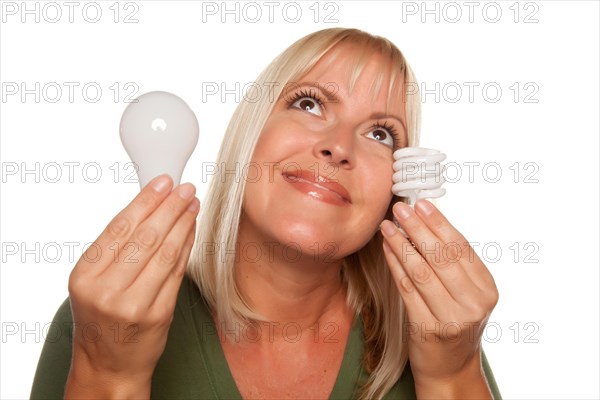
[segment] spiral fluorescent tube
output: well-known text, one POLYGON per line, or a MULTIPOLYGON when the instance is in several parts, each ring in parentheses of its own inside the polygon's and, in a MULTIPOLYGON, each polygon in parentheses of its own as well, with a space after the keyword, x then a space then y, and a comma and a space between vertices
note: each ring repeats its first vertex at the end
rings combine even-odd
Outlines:
MULTIPOLYGON (((446 158, 445 154, 441 153, 437 150, 418 147, 406 147, 395 151, 393 155, 394 157, 393 170, 394 170, 392 191, 396 196, 408 198, 409 204, 412 208, 417 200, 425 198, 437 198, 443 196, 446 190, 441 187, 445 181, 443 176, 444 168, 440 163, 446 158)), ((406 233, 400 226, 397 220, 394 217, 394 222, 405 237, 409 237, 406 233)))
POLYGON ((441 187, 445 181, 443 176, 444 168, 440 163, 446 158, 446 155, 436 150, 418 147, 406 147, 395 151, 393 155, 394 156, 393 171, 394 169, 392 192, 399 197, 407 197, 411 206, 418 200, 424 198, 435 198, 443 196, 446 191, 441 187))

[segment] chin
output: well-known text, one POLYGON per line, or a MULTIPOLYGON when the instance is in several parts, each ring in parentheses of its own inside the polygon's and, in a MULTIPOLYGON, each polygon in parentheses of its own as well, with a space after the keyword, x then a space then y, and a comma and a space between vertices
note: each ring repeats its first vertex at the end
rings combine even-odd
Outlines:
POLYGON ((313 254, 323 247, 323 243, 332 242, 335 238, 326 234, 323 229, 319 229, 318 224, 312 224, 305 221, 292 221, 288 218, 286 219, 279 219, 277 223, 271 226, 268 234, 274 242, 278 242, 284 247, 289 248, 290 256, 292 256, 298 252, 309 254, 313 254))
POLYGON ((311 245, 317 242, 330 242, 340 238, 328 229, 324 229, 323 224, 321 223, 303 220, 301 221, 292 221, 288 220, 282 220, 278 227, 279 232, 276 236, 280 238, 282 243, 296 243, 300 245, 311 245))
POLYGON ((328 226, 322 223, 309 223, 305 221, 290 222, 289 220, 279 227, 279 232, 274 233, 275 239, 284 246, 289 246, 309 255, 321 255, 324 260, 340 260, 360 249, 365 244, 371 239, 369 238, 349 238, 347 234, 353 230, 341 228, 336 228, 334 224, 328 226))

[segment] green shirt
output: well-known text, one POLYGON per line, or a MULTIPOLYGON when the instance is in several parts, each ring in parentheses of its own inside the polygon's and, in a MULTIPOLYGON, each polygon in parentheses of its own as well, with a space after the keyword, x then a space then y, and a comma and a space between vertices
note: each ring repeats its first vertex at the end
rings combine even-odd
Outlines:
MULTIPOLYGON (((196 285, 187 276, 183 279, 165 349, 155 369, 152 380, 151 398, 191 399, 242 399, 225 358, 213 319, 196 285)), ((71 361, 72 345, 72 316, 68 298, 59 308, 49 329, 36 372, 31 393, 31 399, 62 399, 71 361)), ((337 379, 330 396, 331 399, 352 399, 357 397, 357 390, 367 376, 361 364, 364 344, 361 319, 357 319, 352 326, 337 379)), ((416 398, 414 382, 409 364, 401 377, 384 399, 403 399, 416 398)), ((490 387, 495 398, 500 399, 501 397, 486 357, 482 354, 482 364, 490 387)))

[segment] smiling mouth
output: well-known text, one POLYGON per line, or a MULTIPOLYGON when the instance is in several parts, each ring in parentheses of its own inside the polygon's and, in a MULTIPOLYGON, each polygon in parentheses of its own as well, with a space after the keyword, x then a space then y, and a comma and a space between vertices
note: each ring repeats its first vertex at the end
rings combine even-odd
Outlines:
POLYGON ((315 175, 313 171, 299 169, 295 171, 282 174, 286 181, 293 184, 297 188, 303 191, 310 191, 310 187, 317 189, 321 194, 317 196, 317 191, 311 194, 315 197, 328 202, 333 202, 342 205, 348 205, 352 203, 349 193, 343 185, 320 175, 315 175), (304 189, 300 188, 304 185, 304 189))
POLYGON ((349 200, 345 198, 335 191, 314 182, 308 181, 302 178, 294 176, 295 180, 298 182, 302 182, 313 185, 314 186, 321 189, 329 191, 329 192, 334 194, 342 200, 349 203, 349 200))

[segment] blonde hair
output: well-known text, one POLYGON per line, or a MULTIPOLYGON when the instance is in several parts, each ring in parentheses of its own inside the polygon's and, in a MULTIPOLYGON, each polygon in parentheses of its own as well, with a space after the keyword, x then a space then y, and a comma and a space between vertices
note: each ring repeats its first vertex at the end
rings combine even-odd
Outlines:
MULTIPOLYGON (((407 85, 416 85, 415 76, 398 48, 388 40, 356 29, 332 28, 312 33, 294 43, 276 58, 259 76, 246 95, 245 99, 257 99, 261 87, 270 86, 274 91, 271 101, 242 101, 236 109, 228 126, 216 161, 221 169, 234 170, 241 165, 249 165, 259 136, 276 100, 280 97, 286 85, 301 78, 324 56, 338 44, 351 44, 359 49, 349 84, 351 91, 356 79, 372 55, 379 54, 391 65, 391 77, 388 86, 388 102, 395 83, 403 82, 402 95, 405 101, 409 146, 418 145, 420 122, 420 100, 418 92, 405 90, 407 85)), ((381 398, 392 388, 405 368, 408 358, 407 349, 404 345, 403 330, 406 314, 403 304, 382 252, 382 237, 379 230, 363 248, 345 258, 342 267, 343 281, 347 288, 347 302, 357 315, 362 313, 365 339, 364 367, 370 378, 362 385, 361 398, 381 398)), ((234 270, 235 252, 246 182, 238 175, 226 174, 224 178, 213 177, 203 203, 196 241, 188 267, 187 273, 200 289, 207 302, 221 323, 230 324, 241 322, 258 321, 262 319, 243 299, 236 286, 234 270)), ((392 220, 391 206, 402 199, 394 196, 385 217, 392 220)), ((373 90, 379 90, 385 72, 383 68, 373 90)))

